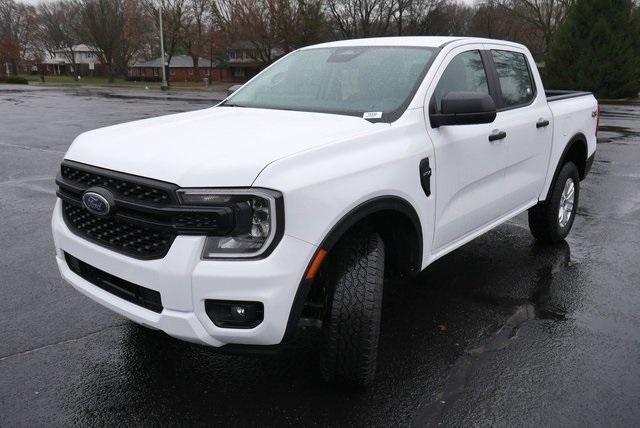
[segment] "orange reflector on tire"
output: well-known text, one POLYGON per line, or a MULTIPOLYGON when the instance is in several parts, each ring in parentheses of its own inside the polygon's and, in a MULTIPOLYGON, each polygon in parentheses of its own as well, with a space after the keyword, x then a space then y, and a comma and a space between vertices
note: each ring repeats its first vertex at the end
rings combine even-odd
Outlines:
POLYGON ((327 254, 327 251, 321 248, 317 252, 312 261, 307 271, 305 278, 307 281, 314 278, 322 263, 327 254))

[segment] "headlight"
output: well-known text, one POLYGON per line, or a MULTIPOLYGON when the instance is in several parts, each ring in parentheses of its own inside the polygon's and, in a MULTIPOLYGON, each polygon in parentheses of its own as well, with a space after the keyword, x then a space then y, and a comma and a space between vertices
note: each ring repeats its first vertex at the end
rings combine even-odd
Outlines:
POLYGON ((235 226, 231 234, 224 236, 207 236, 204 247, 202 259, 228 258, 245 258, 261 256, 272 244, 277 233, 278 215, 282 216, 281 210, 282 202, 281 193, 265 189, 182 189, 178 191, 180 200, 183 205, 210 206, 227 206, 233 209, 235 217, 235 226))

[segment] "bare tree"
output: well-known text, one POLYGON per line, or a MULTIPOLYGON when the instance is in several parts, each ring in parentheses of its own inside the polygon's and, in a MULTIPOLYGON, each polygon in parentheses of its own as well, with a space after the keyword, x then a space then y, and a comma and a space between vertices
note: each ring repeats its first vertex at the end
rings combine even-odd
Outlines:
POLYGON ((109 82, 113 82, 115 75, 115 62, 121 46, 121 39, 125 27, 124 10, 124 6, 121 0, 82 0, 81 14, 82 22, 79 28, 79 32, 97 48, 103 64, 107 66, 109 82))
POLYGON ((516 18, 532 27, 539 32, 542 39, 544 53, 546 54, 549 47, 558 28, 564 20, 569 6, 572 0, 503 0, 500 4, 503 10, 510 12, 512 17, 516 18))
POLYGON ((12 73, 16 74, 18 70, 18 64, 24 57, 27 49, 31 47, 33 42, 32 38, 35 28, 35 10, 33 7, 18 3, 12 0, 0 0, 0 74, 4 74, 8 65, 12 73))
POLYGON ((81 22, 78 28, 78 33, 97 48, 97 53, 101 58, 101 62, 107 66, 109 81, 113 82, 115 75, 126 76, 129 63, 137 56, 144 46, 151 20, 142 5, 137 0, 79 0, 81 22))
POLYGON ((247 40, 252 44, 257 53, 257 59, 264 63, 271 63, 273 59, 273 51, 279 43, 276 22, 277 6, 275 0, 256 1, 250 0, 238 0, 236 13, 242 39, 247 40))
POLYGON ((213 13, 213 4, 212 0, 189 0, 188 7, 188 11, 192 18, 187 29, 187 42, 189 55, 192 57, 194 68, 194 80, 198 80, 200 73, 199 60, 207 48, 208 43, 207 36, 210 30, 212 11, 213 13))
POLYGON ((76 54, 73 48, 80 43, 79 37, 76 30, 79 26, 79 16, 80 8, 78 4, 71 1, 64 0, 52 3, 40 3, 37 10, 39 18, 38 23, 38 30, 37 34, 40 45, 53 57, 55 52, 61 52, 67 61, 72 67, 74 75, 78 76, 80 72, 78 65, 76 63, 76 54))
POLYGON ((128 66, 135 59, 141 56, 146 56, 150 55, 149 49, 152 44, 152 32, 154 16, 150 16, 144 6, 137 0, 123 0, 123 16, 124 20, 119 49, 119 53, 116 60, 117 67, 122 75, 126 75, 128 71, 128 66))
POLYGON ((395 15, 395 20, 397 31, 397 35, 413 35, 434 34, 433 26, 434 22, 433 18, 448 4, 446 0, 396 0, 397 3, 395 15))
POLYGON ((341 38, 350 38, 388 35, 392 20, 397 16, 398 0, 326 0, 326 5, 338 33, 341 38))
POLYGON ((270 6, 270 12, 275 34, 275 43, 284 53, 288 53, 293 49, 296 38, 301 28, 301 21, 302 5, 299 1, 285 0, 272 0, 270 6))
POLYGON ((475 6, 475 12, 471 18, 470 29, 470 35, 491 38, 496 38, 501 26, 501 16, 504 15, 504 11, 499 10, 499 3, 495 0, 487 0, 475 6))
MULTIPOLYGON (((170 75, 169 70, 172 58, 181 52, 184 52, 187 44, 187 31, 191 24, 192 18, 189 11, 189 5, 188 0, 161 0, 163 19, 163 27, 164 45, 166 57, 166 69, 167 83, 170 84, 170 75)), ((143 5, 150 15, 154 17, 153 21, 155 26, 156 33, 159 33, 158 9, 157 0, 144 0, 143 5)))
POLYGON ((327 18, 324 12, 324 0, 297 0, 297 15, 296 26, 292 43, 295 48, 300 47, 321 42, 327 39, 328 33, 328 27, 327 18))
POLYGON ((290 0, 217 0, 214 11, 219 26, 226 35, 225 45, 230 46, 238 42, 248 42, 256 52, 256 60, 266 64, 271 63, 274 58, 274 52, 278 48, 285 52, 291 49, 297 29, 295 25, 298 21, 298 3, 290 0))
MULTIPOLYGON (((167 67, 169 67, 173 57, 183 51, 186 43, 186 33, 191 21, 191 17, 189 13, 187 0, 167 0, 162 3, 164 3, 163 16, 165 17, 164 24, 165 48, 167 52, 167 67)), ((170 73, 167 73, 168 81, 170 73)))
POLYGON ((463 3, 447 1, 443 3, 430 14, 428 28, 432 31, 429 33, 434 34, 450 36, 456 35, 457 36, 470 34, 471 30, 471 22, 476 10, 473 6, 463 3))

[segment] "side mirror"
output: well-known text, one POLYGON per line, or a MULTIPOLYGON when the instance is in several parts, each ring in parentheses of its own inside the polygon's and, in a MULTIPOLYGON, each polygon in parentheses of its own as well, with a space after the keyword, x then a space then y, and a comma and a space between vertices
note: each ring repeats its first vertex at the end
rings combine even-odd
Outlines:
POLYGON ((496 108, 495 103, 489 94, 474 92, 449 92, 441 99, 441 113, 430 113, 430 120, 432 128, 449 125, 464 125, 490 123, 494 121, 496 117, 496 108))
POLYGON ((232 86, 227 89, 226 96, 228 97, 231 95, 243 86, 244 85, 238 84, 232 86))

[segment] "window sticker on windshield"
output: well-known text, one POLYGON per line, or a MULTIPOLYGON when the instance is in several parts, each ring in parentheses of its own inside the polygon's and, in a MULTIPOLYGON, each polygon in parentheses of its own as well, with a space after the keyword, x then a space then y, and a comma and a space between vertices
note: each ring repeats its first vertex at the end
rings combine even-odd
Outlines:
POLYGON ((363 119, 378 119, 382 118, 382 112, 365 112, 363 115, 363 119))

